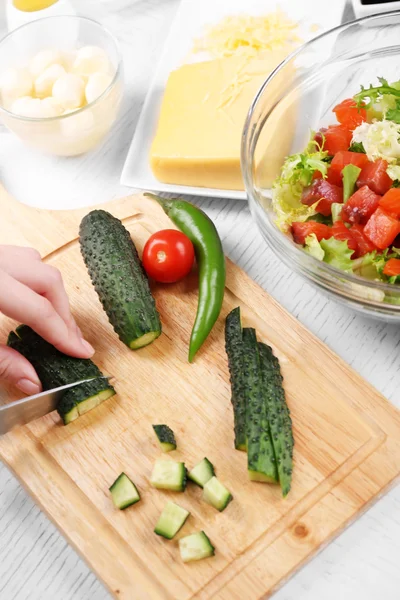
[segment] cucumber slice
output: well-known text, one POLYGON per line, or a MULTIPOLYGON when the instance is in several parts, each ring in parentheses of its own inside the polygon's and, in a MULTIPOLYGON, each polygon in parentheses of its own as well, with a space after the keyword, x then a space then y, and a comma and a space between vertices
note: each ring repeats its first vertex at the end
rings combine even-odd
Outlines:
POLYGON ((156 488, 182 492, 186 489, 187 475, 185 466, 183 462, 177 462, 159 459, 155 462, 150 481, 151 485, 156 488))
POLYGON ((205 457, 202 461, 201 461, 188 473, 188 477, 202 488, 215 474, 215 471, 212 463, 205 457))
POLYGON ((216 550, 203 530, 199 532, 183 537, 179 541, 180 555, 184 563, 188 562, 200 560, 214 555, 216 550))
POLYGON ((172 539, 184 524, 190 514, 189 512, 173 502, 168 502, 164 508, 158 520, 154 530, 155 533, 167 539, 172 539))
POLYGON ((116 507, 122 510, 136 503, 140 500, 140 496, 138 491, 135 485, 125 473, 121 473, 119 476, 109 489, 111 493, 112 499, 116 507))
POLYGON ((176 449, 177 445, 176 444, 174 433, 171 428, 164 424, 160 424, 158 425, 154 425, 152 426, 156 435, 160 445, 163 452, 169 452, 176 449))
POLYGON ((222 512, 233 498, 231 494, 227 488, 214 476, 204 485, 203 494, 203 500, 221 512, 222 512))

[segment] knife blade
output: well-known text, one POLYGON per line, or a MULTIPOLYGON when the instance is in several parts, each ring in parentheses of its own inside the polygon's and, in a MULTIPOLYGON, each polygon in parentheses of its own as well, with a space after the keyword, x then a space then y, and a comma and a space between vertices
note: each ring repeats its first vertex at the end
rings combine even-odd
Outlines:
POLYGON ((58 403, 65 391, 78 385, 98 379, 103 379, 110 380, 112 376, 104 376, 100 377, 95 377, 68 384, 49 390, 0 406, 0 436, 5 434, 17 425, 24 425, 51 412, 56 409, 58 403))

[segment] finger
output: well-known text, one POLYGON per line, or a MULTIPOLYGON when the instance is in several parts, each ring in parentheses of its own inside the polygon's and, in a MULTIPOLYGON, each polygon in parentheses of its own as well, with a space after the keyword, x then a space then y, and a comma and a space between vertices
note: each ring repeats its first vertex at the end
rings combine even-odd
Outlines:
POLYGON ((47 299, 37 294, 4 271, 0 269, 0 289, 6 290, 6 294, 0 297, 0 310, 5 314, 13 319, 27 324, 42 337, 62 352, 76 357, 87 358, 93 355, 94 351, 90 344, 79 337, 77 330, 69 328, 47 299))
POLYGON ((42 388, 38 377, 32 365, 23 356, 13 349, 6 346, 0 345, 0 380, 2 380, 17 386, 21 391, 29 395, 32 395, 40 392, 42 388))
POLYGON ((61 274, 59 270, 49 265, 39 262, 35 263, 33 269, 31 262, 17 260, 4 265, 0 256, 0 267, 10 275, 21 283, 25 285, 35 292, 45 297, 53 306, 56 311, 65 322, 68 327, 75 328, 75 323, 71 313, 68 298, 64 286, 61 274))
MULTIPOLYGON (((39 252, 35 249, 30 247, 17 246, 9 245, 0 245, 0 262, 9 262, 8 260, 10 256, 17 257, 28 258, 39 261, 41 260, 41 256, 39 252)), ((3 268, 3 266, 0 267, 3 268)))

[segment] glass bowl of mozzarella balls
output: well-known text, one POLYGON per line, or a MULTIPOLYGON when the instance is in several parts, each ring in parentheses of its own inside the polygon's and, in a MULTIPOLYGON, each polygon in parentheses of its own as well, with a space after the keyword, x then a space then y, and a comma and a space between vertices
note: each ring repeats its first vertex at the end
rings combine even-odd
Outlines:
POLYGON ((102 25, 90 19, 76 16, 54 16, 33 21, 13 31, 0 42, 0 114, 4 125, 28 145, 45 153, 60 156, 76 156, 89 151, 99 144, 110 130, 117 116, 123 92, 123 78, 121 58, 116 40, 102 25))

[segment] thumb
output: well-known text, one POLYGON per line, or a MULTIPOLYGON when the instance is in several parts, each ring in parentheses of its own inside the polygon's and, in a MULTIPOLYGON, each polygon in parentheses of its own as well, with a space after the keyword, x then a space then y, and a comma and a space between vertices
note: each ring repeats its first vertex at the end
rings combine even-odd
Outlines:
POLYGON ((42 388, 40 381, 33 367, 26 358, 13 349, 3 345, 0 345, 0 379, 18 387, 24 394, 32 395, 40 392, 42 388))

